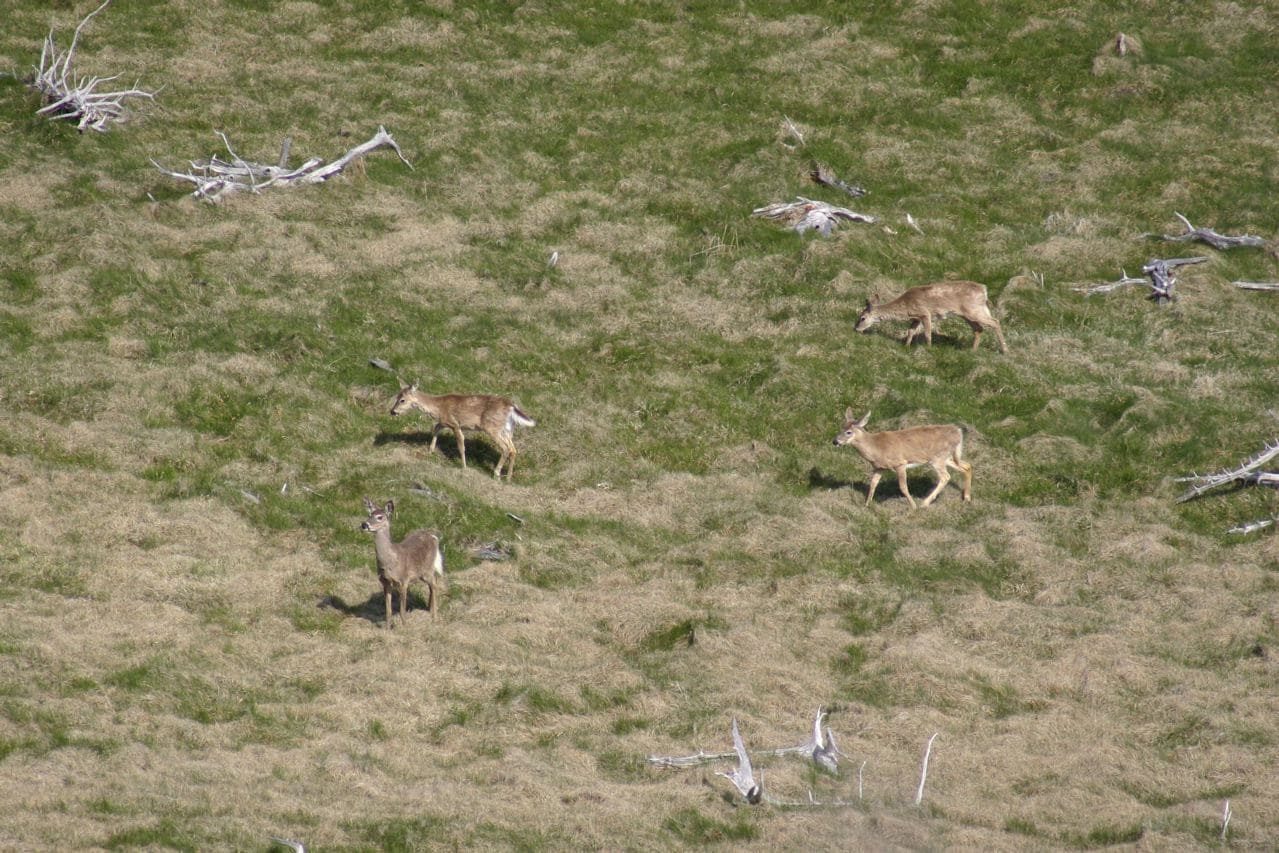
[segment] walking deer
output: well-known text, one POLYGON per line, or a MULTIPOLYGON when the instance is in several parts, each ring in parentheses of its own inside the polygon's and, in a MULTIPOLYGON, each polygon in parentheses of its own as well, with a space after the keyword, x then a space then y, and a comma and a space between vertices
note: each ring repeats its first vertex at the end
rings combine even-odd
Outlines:
POLYGON ((390 528, 395 502, 388 500, 383 508, 379 508, 366 496, 363 503, 369 514, 360 529, 373 533, 378 574, 385 596, 385 629, 390 630, 392 618, 392 590, 399 590, 400 622, 404 625, 409 584, 417 580, 423 580, 428 588, 429 608, 432 618, 436 617, 441 596, 448 589, 438 536, 423 530, 411 532, 399 544, 392 541, 390 528))
POLYGON ((516 426, 532 427, 536 422, 516 406, 510 398, 492 395, 471 395, 451 394, 435 396, 421 392, 415 384, 401 389, 391 408, 391 415, 397 416, 414 409, 433 419, 430 450, 435 451, 440 428, 449 427, 456 437, 462 466, 467 468, 464 431, 479 431, 489 436, 499 449, 499 459, 493 475, 500 478, 505 465, 508 481, 513 474, 514 460, 517 452, 513 439, 513 431, 516 426))
POLYGON ((932 343, 933 318, 940 320, 952 314, 962 317, 974 331, 973 350, 978 348, 983 331, 991 329, 997 338, 1001 352, 1008 352, 1000 323, 990 312, 987 289, 984 285, 969 281, 943 281, 910 288, 889 302, 880 304, 878 294, 873 295, 867 302, 855 325, 855 331, 863 332, 882 319, 909 320, 911 325, 904 342, 908 347, 921 330, 928 345, 932 343))
POLYGON ((900 489, 914 510, 916 504, 908 489, 907 468, 930 464, 939 477, 933 490, 922 502, 925 507, 932 503, 951 478, 947 466, 955 468, 963 474, 962 499, 971 502, 972 465, 962 460, 963 432, 955 425, 922 426, 893 431, 869 432, 864 428, 870 417, 869 411, 861 420, 855 420, 852 408, 847 408, 844 415, 845 425, 833 441, 836 446, 850 445, 870 463, 873 469, 869 484, 866 506, 870 505, 883 471, 896 471, 900 489))

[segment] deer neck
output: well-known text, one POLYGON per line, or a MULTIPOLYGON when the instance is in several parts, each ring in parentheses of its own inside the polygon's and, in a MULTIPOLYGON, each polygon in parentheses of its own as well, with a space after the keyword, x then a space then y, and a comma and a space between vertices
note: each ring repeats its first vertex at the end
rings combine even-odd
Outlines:
POLYGON ((386 527, 375 532, 374 537, 375 553, 379 569, 383 571, 394 571, 398 566, 398 552, 391 538, 390 528, 386 527))

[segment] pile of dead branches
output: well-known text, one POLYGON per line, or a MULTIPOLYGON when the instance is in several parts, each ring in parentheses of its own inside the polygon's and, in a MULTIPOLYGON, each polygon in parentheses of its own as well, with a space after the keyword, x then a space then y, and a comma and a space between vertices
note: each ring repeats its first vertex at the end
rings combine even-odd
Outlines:
POLYGON ((234 152, 225 134, 218 132, 231 159, 224 159, 215 155, 205 160, 191 161, 191 172, 180 172, 166 169, 154 160, 151 161, 161 172, 174 178, 192 183, 196 186, 191 196, 216 203, 224 194, 243 191, 257 193, 270 187, 320 183, 340 173, 353 161, 378 148, 390 147, 411 170, 413 165, 404 157, 395 139, 380 125, 377 133, 367 141, 353 148, 345 154, 326 164, 321 158, 311 158, 295 168, 288 165, 291 141, 288 137, 284 140, 280 157, 276 164, 264 164, 244 160, 234 152))
POLYGON ((80 133, 87 129, 105 133, 111 122, 123 121, 125 111, 123 100, 129 97, 154 98, 154 93, 137 88, 100 92, 100 85, 116 80, 119 75, 104 77, 76 75, 72 69, 72 61, 81 32, 90 19, 108 5, 107 1, 86 16, 76 28, 69 47, 65 53, 58 51, 52 28, 44 41, 39 66, 32 69, 34 73, 29 85, 40 93, 44 106, 37 111, 37 115, 45 115, 54 120, 74 120, 80 133))

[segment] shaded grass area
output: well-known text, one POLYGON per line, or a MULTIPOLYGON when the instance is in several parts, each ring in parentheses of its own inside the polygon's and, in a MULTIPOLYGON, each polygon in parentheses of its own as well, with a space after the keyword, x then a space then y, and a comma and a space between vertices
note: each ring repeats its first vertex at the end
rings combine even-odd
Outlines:
MULTIPOLYGON (((38 118, 19 80, 0 80, 0 318, 0 604, 12 618, 0 633, 0 785, 24 803, 19 844, 251 848, 283 833, 322 847, 563 849, 708 845, 970 847, 1214 844, 1221 798, 1238 801, 1240 842, 1273 835, 1272 713, 1257 697, 1275 641, 1271 539, 1226 537, 1225 526, 1275 512, 1273 494, 1250 488, 1175 506, 1175 475, 1232 464, 1274 437, 1274 304, 1228 282, 1275 277, 1272 251, 1216 252, 1142 236, 1179 231, 1173 210, 1224 231, 1275 234, 1274 8, 1129 10, 1097 3, 762 4, 414 4, 370 0, 343 4, 124 4, 95 18, 78 54, 91 73, 122 71, 163 94, 110 134, 82 136, 38 118), (644 754, 722 747, 734 716, 762 743, 799 735, 817 704, 830 707, 852 763, 868 759, 874 795, 834 830, 805 813, 730 808, 715 778, 653 774, 644 754), (881 430, 940 421, 964 426, 977 501, 962 507, 953 487, 927 512, 910 513, 890 483, 863 509, 868 467, 829 442, 849 404, 881 430), (243 156, 270 162, 290 135, 295 156, 335 157, 381 124, 396 135, 415 167, 378 155, 331 184, 197 206, 156 170, 220 150, 223 129, 243 156), (397 500, 396 537, 420 527, 440 531, 452 584, 439 625, 417 619, 383 637, 371 543, 358 527, 361 497, 397 500), (521 432, 515 483, 486 479, 497 452, 479 437, 462 472, 451 435, 429 454, 429 422, 388 416, 398 378, 433 390, 512 394, 539 424, 521 432), (933 348, 903 348, 901 325, 850 331, 864 298, 947 276, 985 281, 1013 352, 971 351, 964 323, 941 322, 933 348), (806 240, 748 217, 753 207, 801 194, 853 205, 881 221, 806 240), (1158 309, 1136 288, 1086 300, 1070 288, 1200 249, 1210 263, 1184 271, 1177 304, 1158 309), (926 812, 908 808, 919 742, 940 729, 945 750, 926 812), (812 159, 872 192, 851 202, 806 181, 812 159), (1142 759, 1151 779, 1093 772, 1142 759), (508 550, 505 562, 473 556, 487 542, 508 550), (130 767, 128 791, 95 783, 130 767)), ((0 64, 25 69, 51 21, 66 40, 83 10, 11 8, 0 43, 0 64)), ((773 789, 800 799, 811 779, 784 762, 767 768, 773 789)), ((931 473, 911 473, 914 494, 931 487, 931 473)))

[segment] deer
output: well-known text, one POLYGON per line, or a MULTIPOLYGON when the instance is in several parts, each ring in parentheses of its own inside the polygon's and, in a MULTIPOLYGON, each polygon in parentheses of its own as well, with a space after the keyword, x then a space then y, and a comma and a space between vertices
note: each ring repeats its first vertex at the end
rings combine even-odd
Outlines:
POLYGON ((499 459, 493 475, 500 480, 505 465, 508 482, 513 475, 514 460, 517 452, 513 439, 513 431, 516 426, 531 427, 537 423, 507 397, 492 395, 465 395, 461 394, 431 395, 420 391, 415 383, 401 389, 392 406, 390 415, 397 416, 416 409, 433 420, 430 451, 435 452, 439 432, 442 427, 449 427, 455 435, 463 469, 467 467, 464 432, 477 431, 486 434, 499 448, 499 459))
POLYGON ((851 446, 872 465, 872 472, 865 506, 870 506, 883 471, 896 471, 900 488, 913 510, 918 506, 908 490, 907 468, 930 465, 938 475, 938 483, 922 503, 925 508, 934 501, 951 478, 947 468, 952 467, 963 473, 962 500, 971 502, 972 465, 962 459, 963 434, 960 427, 953 425, 935 425, 914 427, 895 431, 870 432, 864 429, 870 417, 869 411, 859 420, 855 420, 851 407, 844 412, 845 427, 833 438, 836 446, 851 446))
POLYGON ((863 332, 882 319, 908 320, 912 323, 904 341, 908 348, 922 329, 927 345, 932 345, 933 318, 940 320, 952 314, 962 317, 974 331, 973 350, 978 348, 984 330, 991 329, 997 338, 1001 352, 1006 354, 1008 350, 999 321, 991 313, 988 298, 987 288, 980 283, 969 281, 942 281, 910 288, 889 302, 881 303, 879 294, 872 294, 854 326, 856 331, 863 332))
POLYGON ((392 591, 398 589, 400 609, 400 624, 404 626, 409 584, 417 580, 424 581, 428 587, 429 607, 432 619, 436 618, 441 596, 447 589, 442 553, 438 536, 425 530, 412 531, 399 543, 393 542, 391 536, 391 519, 394 512, 394 502, 390 500, 380 509, 366 496, 363 503, 369 515, 361 525, 361 530, 373 533, 378 575, 385 597, 385 629, 390 630, 393 616, 392 591))

